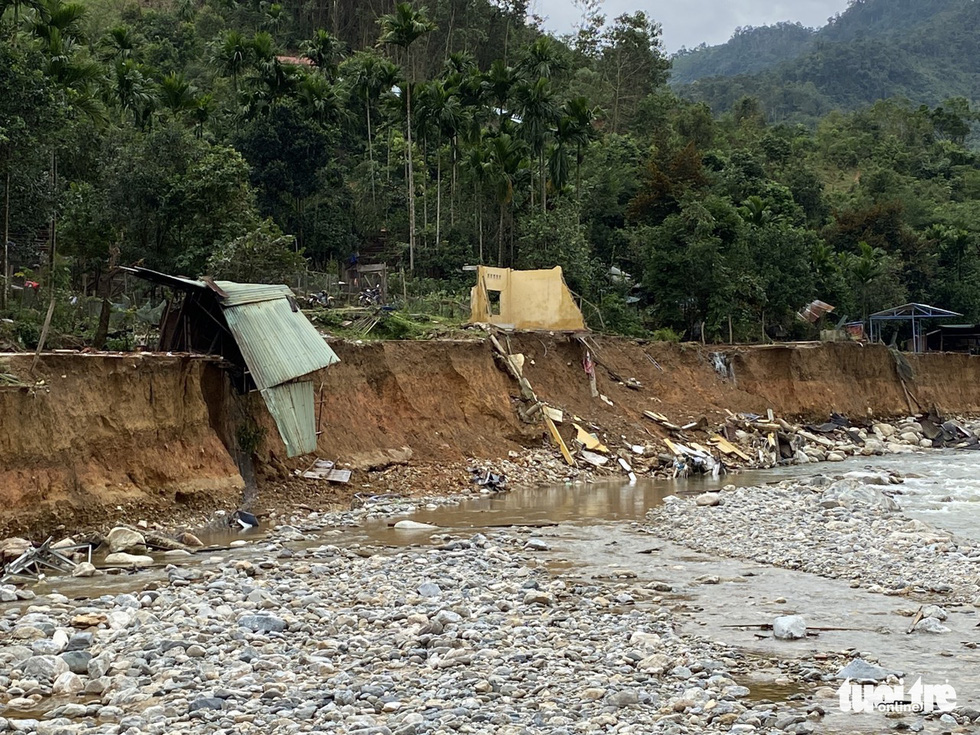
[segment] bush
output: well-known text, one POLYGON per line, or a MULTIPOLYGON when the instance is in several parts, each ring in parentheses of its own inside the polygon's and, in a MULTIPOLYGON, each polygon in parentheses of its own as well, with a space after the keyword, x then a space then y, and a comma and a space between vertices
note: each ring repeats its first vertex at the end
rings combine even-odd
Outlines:
POLYGON ((669 327, 666 327, 655 330, 652 334, 652 339, 655 341, 678 343, 681 341, 681 335, 669 327))

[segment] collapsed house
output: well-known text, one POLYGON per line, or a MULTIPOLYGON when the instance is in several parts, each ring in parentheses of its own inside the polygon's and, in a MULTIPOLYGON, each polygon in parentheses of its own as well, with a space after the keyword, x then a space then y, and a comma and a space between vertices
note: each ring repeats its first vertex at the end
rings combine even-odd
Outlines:
POLYGON ((169 301, 161 319, 159 349, 166 352, 192 352, 219 355, 231 364, 232 382, 241 393, 259 391, 277 427, 289 457, 315 452, 317 439, 312 374, 340 360, 301 311, 289 288, 285 285, 247 284, 207 279, 196 280, 168 275, 144 268, 135 267, 124 269, 141 278, 174 289, 174 298, 169 301))
POLYGON ((478 266, 477 271, 477 283, 471 291, 471 323, 491 324, 506 329, 564 331, 587 331, 583 316, 564 280, 560 266, 551 269, 522 271, 505 268, 478 266))

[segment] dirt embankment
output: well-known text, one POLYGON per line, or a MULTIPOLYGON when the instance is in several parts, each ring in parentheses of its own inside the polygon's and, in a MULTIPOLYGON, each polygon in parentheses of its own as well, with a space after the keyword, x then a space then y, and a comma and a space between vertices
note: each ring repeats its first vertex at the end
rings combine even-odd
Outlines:
POLYGON ((149 355, 77 355, 55 354, 42 357, 33 376, 29 374, 32 355, 0 355, 0 373, 18 375, 25 384, 40 381, 30 389, 11 387, 0 388, 0 527, 42 531, 59 525, 100 524, 121 505, 153 517, 166 516, 176 507, 202 507, 221 502, 234 502, 244 486, 239 470, 213 427, 204 395, 207 374, 218 369, 207 360, 149 355))
MULTIPOLYGON (((499 365, 486 341, 334 344, 342 362, 318 376, 319 456, 359 468, 351 485, 341 489, 290 479, 291 471, 305 466, 312 458, 287 460, 275 428, 256 393, 242 399, 234 394, 218 365, 208 360, 156 355, 44 355, 35 374, 45 382, 34 389, 0 388, 0 532, 105 522, 118 508, 153 519, 181 508, 230 507, 239 500, 244 483, 234 458, 241 423, 249 413, 265 433, 256 455, 264 501, 338 498, 376 479, 365 470, 409 457, 419 483, 402 489, 419 492, 445 489, 426 485, 425 467, 456 465, 471 457, 493 460, 523 448, 547 446, 543 425, 522 423, 516 412, 518 386, 499 365)), ((885 417, 908 414, 909 407, 964 413, 980 413, 980 358, 961 355, 907 356, 913 375, 904 389, 891 354, 885 348, 842 345, 717 348, 600 338, 590 339, 598 392, 609 400, 593 397, 583 367, 584 345, 562 336, 522 334, 505 339, 511 352, 525 355, 524 372, 540 398, 599 427, 616 442, 651 443, 661 436, 659 427, 642 416, 645 410, 662 413, 676 422, 721 415, 726 409, 825 419, 830 412, 885 417), (728 364, 731 372, 723 376, 716 366, 728 364)), ((32 356, 2 356, 0 372, 26 377, 32 356)), ((568 439, 573 430, 567 421, 561 428, 568 439)))

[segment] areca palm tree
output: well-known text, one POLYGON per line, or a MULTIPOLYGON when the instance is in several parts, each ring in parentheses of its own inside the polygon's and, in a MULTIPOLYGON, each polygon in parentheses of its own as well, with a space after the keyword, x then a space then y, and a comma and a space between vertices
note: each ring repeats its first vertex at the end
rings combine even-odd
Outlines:
POLYGON ((433 80, 420 88, 419 105, 422 116, 426 123, 425 127, 430 129, 436 134, 437 169, 436 239, 437 247, 441 242, 442 176, 442 160, 441 151, 443 138, 447 136, 452 141, 455 137, 462 119, 462 112, 459 100, 447 86, 439 80, 433 80))
POLYGON ((435 23, 430 20, 424 7, 417 9, 406 2, 397 4, 393 13, 382 16, 379 21, 382 30, 378 43, 396 46, 404 50, 406 57, 405 103, 408 176, 409 220, 409 270, 414 272, 414 261, 416 234, 416 223, 413 158, 412 153, 412 98, 413 72, 411 47, 419 38, 436 29, 435 23))
POLYGON ((324 29, 318 29, 312 38, 304 43, 302 47, 303 56, 308 59, 324 75, 331 80, 335 78, 338 68, 338 64, 343 56, 344 45, 342 41, 324 29))
MULTIPOLYGON (((498 266, 504 266, 504 235, 505 215, 508 207, 513 205, 515 188, 522 178, 527 168, 527 159, 525 155, 525 147, 520 140, 506 133, 501 133, 488 140, 486 154, 488 175, 493 184, 495 196, 498 206, 498 266)), ((513 239, 511 239, 511 263, 513 263, 513 239)))
POLYGON ((166 110, 176 119, 182 115, 195 109, 198 100, 191 86, 181 74, 176 72, 164 76, 159 82, 159 95, 161 107, 166 110))
POLYGON ((366 123, 368 155, 371 172, 372 201, 376 204, 375 163, 373 149, 373 135, 372 110, 383 93, 393 88, 398 83, 399 71, 395 64, 369 51, 361 51, 354 55, 349 62, 353 67, 351 78, 353 95, 364 103, 366 123))
MULTIPOLYGON (((545 172, 545 150, 552 130, 557 121, 557 110, 548 80, 543 77, 532 83, 522 83, 516 87, 514 95, 518 111, 521 116, 520 130, 522 135, 529 145, 538 163, 538 172, 541 189, 541 203, 543 211, 547 209, 547 178, 545 172)), ((531 196, 531 204, 534 205, 534 189, 532 181, 531 196)))
POLYGON ((530 45, 518 65, 519 72, 528 78, 542 78, 550 79, 568 68, 568 62, 562 53, 560 46, 551 36, 542 35, 530 45))
POLYGON ((249 40, 242 34, 234 30, 229 30, 214 50, 214 59, 222 73, 231 76, 234 92, 238 92, 238 81, 241 75, 249 66, 253 58, 254 50, 249 40))
POLYGON ((317 121, 322 124, 330 120, 334 120, 339 116, 341 109, 341 103, 336 91, 329 81, 320 75, 307 73, 297 86, 297 98, 317 121))
POLYGON ((117 102, 124 113, 128 110, 133 116, 134 122, 138 127, 143 128, 147 125, 157 100, 156 88, 145 68, 130 59, 116 62, 114 73, 114 91, 117 102))
POLYGON ((100 55, 107 60, 112 61, 135 57, 138 41, 136 35, 130 27, 125 25, 117 25, 109 30, 99 41, 98 46, 100 55))

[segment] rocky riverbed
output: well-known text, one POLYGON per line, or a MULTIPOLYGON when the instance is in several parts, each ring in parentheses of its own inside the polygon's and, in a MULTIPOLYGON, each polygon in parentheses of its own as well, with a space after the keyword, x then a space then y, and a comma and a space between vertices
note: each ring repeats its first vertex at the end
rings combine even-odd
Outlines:
MULTIPOLYGON (((689 588, 642 574, 643 557, 629 556, 640 572, 581 572, 584 563, 561 566, 551 563, 564 538, 554 527, 453 531, 425 526, 374 534, 370 529, 421 507, 419 518, 436 521, 458 498, 376 501, 350 512, 284 514, 264 537, 244 536, 228 549, 176 556, 166 568, 76 581, 39 588, 37 597, 0 604, 0 731, 50 733, 360 733, 697 733, 709 731, 784 733, 913 731, 974 732, 980 712, 969 707, 890 719, 840 715, 836 691, 846 667, 877 658, 861 640, 833 650, 794 640, 759 651, 718 629, 692 630, 689 588), (385 546, 392 533, 404 534, 397 546, 385 546)), ((909 605, 940 603, 925 616, 943 627, 944 608, 970 607, 977 595, 978 546, 902 514, 902 477, 884 472, 859 472, 665 499, 640 526, 621 520, 616 531, 640 539, 649 533, 701 551, 699 569, 723 556, 840 580, 839 588, 911 598, 909 605)), ((726 586, 750 587, 756 577, 714 572, 693 588, 725 594, 726 586)), ((578 491, 554 487, 564 510, 578 491)), ((897 677, 874 667, 862 669, 893 685, 897 677)), ((620 516, 631 503, 615 490, 620 516)), ((682 556, 670 566, 683 578, 682 556)))
POLYGON ((35 599, 29 607, 8 607, 0 620, 0 699, 3 709, 0 728, 16 732, 61 733, 347 732, 352 733, 546 732, 693 733, 708 730, 749 731, 775 725, 794 732, 811 732, 824 710, 748 699, 750 690, 738 681, 761 665, 787 666, 749 658, 734 647, 693 636, 677 636, 661 590, 629 580, 574 585, 548 572, 535 550, 547 547, 540 540, 513 533, 438 536, 430 543, 388 554, 303 542, 307 534, 294 527, 281 527, 261 544, 261 561, 212 559, 197 567, 168 566, 166 581, 139 592, 77 601, 55 594, 35 599), (65 698, 39 719, 33 716, 53 695, 65 698))
POLYGON ((882 473, 854 471, 836 479, 822 475, 760 487, 727 486, 720 491, 687 498, 671 497, 648 513, 648 530, 702 551, 728 557, 742 558, 828 577, 852 580, 852 585, 887 594, 919 596, 929 600, 932 594, 949 603, 980 603, 980 543, 956 538, 954 534, 903 514, 901 507, 901 479, 882 473))

